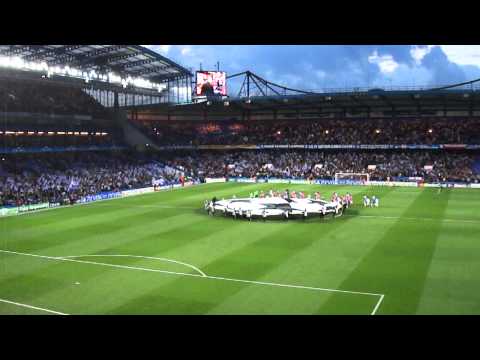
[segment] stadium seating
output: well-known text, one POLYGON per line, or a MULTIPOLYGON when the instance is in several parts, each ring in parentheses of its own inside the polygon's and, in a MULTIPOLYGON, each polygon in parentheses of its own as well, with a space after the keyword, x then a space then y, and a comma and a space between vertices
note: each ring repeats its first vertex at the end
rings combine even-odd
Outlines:
POLYGON ((415 177, 420 177, 431 182, 450 181, 467 182, 480 182, 480 175, 473 172, 474 156, 463 152, 442 152, 438 153, 422 151, 398 152, 349 152, 285 151, 272 150, 264 151, 211 152, 207 151, 189 153, 181 156, 176 156, 172 161, 165 161, 173 166, 181 166, 189 171, 193 176, 208 177, 269 177, 307 179, 334 179, 335 172, 370 173, 370 180, 403 180, 415 177), (424 165, 433 165, 433 170, 425 170, 424 165), (369 169, 368 165, 376 165, 375 169, 369 169))
POLYGON ((99 146, 108 148, 114 146, 124 146, 123 132, 112 120, 112 113, 89 95, 76 87, 54 85, 37 80, 3 78, 0 82, 0 152, 5 153, 24 151, 32 152, 40 151, 44 148, 57 148, 99 146))
POLYGON ((9 80, 2 80, 0 83, 0 103, 2 106, 1 111, 8 112, 23 112, 53 114, 86 114, 100 116, 105 116, 106 109, 92 97, 85 93, 80 89, 69 87, 53 86, 49 84, 42 84, 38 82, 28 82, 9 80))
POLYGON ((414 177, 421 177, 430 182, 450 181, 465 182, 480 182, 480 174, 472 171, 474 156, 463 153, 399 152, 390 153, 368 152, 317 152, 295 151, 251 151, 217 152, 202 151, 187 153, 154 153, 144 154, 133 152, 106 152, 43 154, 6 156, 0 166, 0 205, 28 204, 45 201, 58 202, 106 191, 114 191, 152 186, 152 179, 162 179, 170 183, 179 183, 180 171, 169 172, 165 170, 164 163, 172 169, 180 169, 189 177, 200 180, 209 177, 253 177, 303 179, 333 179, 336 172, 369 172, 371 180, 403 180, 414 177), (433 165, 433 171, 425 170, 424 165, 433 165), (376 164, 376 170, 367 169, 370 164, 376 164))
POLYGON ((152 137, 161 145, 176 145, 247 144, 398 144, 480 144, 480 118, 416 118, 412 119, 394 118, 388 119, 325 119, 313 121, 253 121, 240 123, 236 122, 179 122, 167 123, 159 121, 149 121, 137 122, 144 126, 144 131, 152 137))
POLYGON ((6 156, 2 158, 0 170, 0 206, 10 206, 48 202, 66 203, 77 200, 86 195, 92 195, 105 191, 118 191, 152 186, 152 179, 161 179, 166 183, 177 183, 179 179, 179 172, 140 154, 125 152, 96 152, 76 153, 69 153, 18 155, 6 156))

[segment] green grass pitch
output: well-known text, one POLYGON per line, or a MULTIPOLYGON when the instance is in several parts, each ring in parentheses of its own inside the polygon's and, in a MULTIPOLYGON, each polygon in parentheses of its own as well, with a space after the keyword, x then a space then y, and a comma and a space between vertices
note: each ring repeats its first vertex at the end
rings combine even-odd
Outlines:
POLYGON ((205 185, 34 213, 0 219, 0 314, 177 314, 480 314, 480 190, 450 189, 438 193, 438 189, 289 185, 290 190, 319 191, 328 198, 334 190, 342 194, 348 191, 354 195, 354 207, 341 217, 335 218, 281 221, 247 221, 208 215, 203 211, 203 201, 214 197, 247 196, 253 190, 286 189, 284 184, 243 184, 228 183, 205 185), (380 208, 364 208, 360 205, 363 194, 376 195, 380 198, 380 208))

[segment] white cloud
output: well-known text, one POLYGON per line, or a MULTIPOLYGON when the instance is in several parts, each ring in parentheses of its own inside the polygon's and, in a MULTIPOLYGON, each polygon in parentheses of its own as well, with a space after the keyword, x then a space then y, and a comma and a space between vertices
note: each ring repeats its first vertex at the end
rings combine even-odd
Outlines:
POLYGON ((413 45, 410 50, 410 53, 412 57, 415 61, 417 65, 421 65, 423 59, 431 50, 434 45, 430 45, 424 46, 413 45))
POLYGON ((410 66, 406 64, 401 64, 392 75, 386 76, 379 80, 385 85, 390 86, 428 86, 431 82, 433 80, 432 76, 432 72, 424 66, 410 66))
POLYGON ((190 54, 192 50, 190 47, 183 47, 181 50, 181 54, 184 56, 190 54))
POLYGON ((440 45, 441 48, 451 62, 453 62, 459 65, 473 65, 480 66, 480 45, 440 45))
POLYGON ((371 54, 368 58, 368 62, 376 64, 378 65, 380 70, 383 74, 387 74, 392 73, 398 68, 399 64, 394 60, 392 55, 385 55, 379 56, 377 51, 375 50, 372 55, 371 54))

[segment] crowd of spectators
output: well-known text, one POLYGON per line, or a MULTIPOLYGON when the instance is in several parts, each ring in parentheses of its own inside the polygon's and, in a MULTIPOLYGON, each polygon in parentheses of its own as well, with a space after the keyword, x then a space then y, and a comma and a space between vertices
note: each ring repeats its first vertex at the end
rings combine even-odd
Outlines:
POLYGON ((2 107, 0 111, 13 112, 24 112, 48 114, 87 115, 105 115, 105 108, 92 97, 79 89, 71 87, 56 86, 48 84, 43 84, 36 82, 29 82, 9 80, 2 80, 0 83, 0 103, 2 107))
POLYGON ((296 151, 263 150, 263 151, 210 152, 203 151, 177 157, 167 162, 173 166, 183 168, 194 176, 203 177, 265 177, 311 179, 335 179, 335 173, 368 173, 371 180, 383 181, 413 177, 420 177, 429 182, 453 181, 474 183, 480 181, 480 174, 474 172, 473 166, 478 157, 464 153, 430 152, 421 151, 409 152, 336 152, 296 151), (434 167, 430 170, 426 169, 425 165, 434 167), (375 165, 375 169, 369 169, 369 165, 375 165))
POLYGON ((124 152, 84 152, 80 153, 40 154, 2 157, 0 163, 0 206, 15 206, 45 202, 58 203, 69 203, 74 202, 87 195, 92 195, 102 192, 111 192, 152 186, 152 179, 168 184, 177 182, 181 174, 178 170, 164 165, 151 158, 124 152))
POLYGON ((370 173, 370 180, 386 181, 403 180, 414 177, 422 178, 428 182, 455 181, 459 182, 476 183, 480 182, 480 173, 474 171, 474 163, 480 160, 477 156, 461 152, 431 152, 421 151, 399 152, 370 152, 306 151, 261 150, 263 151, 222 151, 169 152, 144 154, 122 151, 89 152, 2 156, 0 163, 0 206, 12 206, 48 202, 69 203, 74 202, 88 195, 152 186, 153 181, 160 181, 164 184, 178 183, 182 175, 195 180, 202 180, 208 177, 288 178, 305 179, 334 179, 336 173, 370 173), (424 168, 431 165, 431 170, 424 168))
POLYGON ((198 122, 179 122, 169 123, 157 121, 147 121, 139 122, 150 136, 156 139, 157 143, 161 145, 221 145, 256 144, 364 144, 480 144, 480 118, 427 118, 415 119, 390 118, 386 119, 338 119, 275 121, 221 122, 212 123, 198 122))

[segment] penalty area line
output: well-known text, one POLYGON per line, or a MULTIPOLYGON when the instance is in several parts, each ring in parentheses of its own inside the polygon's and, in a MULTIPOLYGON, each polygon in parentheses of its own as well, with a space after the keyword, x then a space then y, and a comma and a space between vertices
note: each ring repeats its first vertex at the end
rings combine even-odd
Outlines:
POLYGON ((382 302, 384 298, 384 294, 382 294, 375 307, 371 314, 371 315, 375 315, 382 302))
MULTIPOLYGON (((260 285, 281 287, 303 289, 308 290, 350 294, 356 295, 375 296, 380 298, 373 311, 370 315, 374 315, 378 309, 384 297, 384 294, 347 290, 315 287, 299 285, 287 284, 240 279, 231 278, 207 275, 200 270, 200 273, 195 274, 145 268, 141 267, 104 263, 100 262, 74 259, 81 256, 71 256, 57 257, 42 255, 26 253, 0 249, 0 252, 17 255, 29 256, 49 260, 71 262, 123 269, 144 271, 175 275, 195 277, 200 278, 253 284, 260 285)), ((192 266, 192 268, 198 269, 192 266)))
POLYGON ((115 254, 92 254, 90 255, 84 255, 70 256, 58 257, 58 259, 75 259, 89 257, 119 257, 134 258, 147 259, 163 261, 183 265, 192 269, 197 272, 202 276, 205 277, 207 276, 203 271, 196 267, 190 264, 183 262, 171 259, 156 257, 145 256, 133 255, 127 255, 123 254, 119 255, 115 254))
POLYGON ((5 303, 17 306, 41 311, 46 312, 53 314, 60 315, 68 315, 68 314, 56 311, 50 310, 51 309, 42 308, 26 304, 16 302, 0 298, 0 302, 3 303, 5 303))

